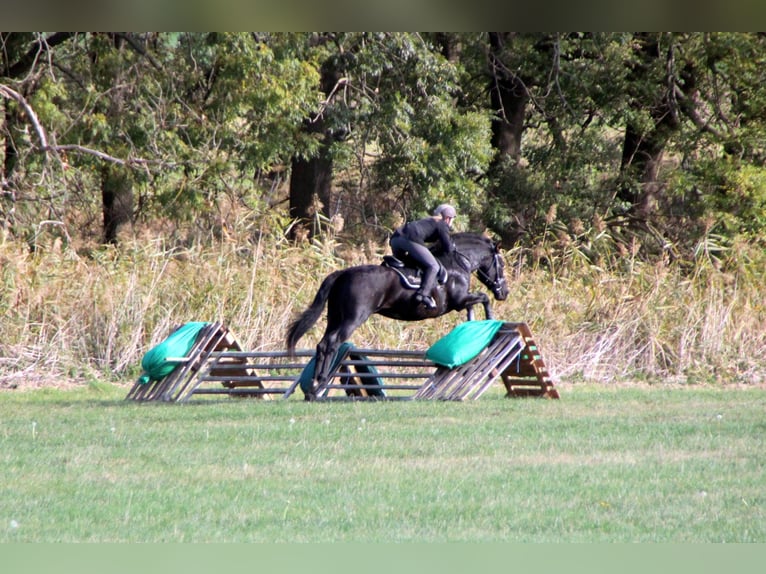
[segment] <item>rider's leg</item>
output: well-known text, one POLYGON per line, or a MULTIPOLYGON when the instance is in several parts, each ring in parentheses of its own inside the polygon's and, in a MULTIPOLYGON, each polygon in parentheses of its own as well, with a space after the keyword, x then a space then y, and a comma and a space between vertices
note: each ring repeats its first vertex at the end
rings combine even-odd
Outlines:
POLYGON ((436 303, 431 295, 436 278, 438 268, 429 267, 423 269, 423 277, 421 281, 421 285, 417 292, 416 297, 426 305, 431 308, 436 308, 436 303))
POLYGON ((411 243, 409 240, 402 236, 395 236, 390 239, 389 244, 391 248, 393 256, 401 261, 403 261, 407 254, 410 249, 411 243))
POLYGON ((417 261, 423 271, 423 276, 421 281, 421 285, 416 294, 417 298, 430 308, 437 307, 431 295, 438 271, 438 264, 435 258, 427 247, 419 244, 411 243, 410 256, 417 261))

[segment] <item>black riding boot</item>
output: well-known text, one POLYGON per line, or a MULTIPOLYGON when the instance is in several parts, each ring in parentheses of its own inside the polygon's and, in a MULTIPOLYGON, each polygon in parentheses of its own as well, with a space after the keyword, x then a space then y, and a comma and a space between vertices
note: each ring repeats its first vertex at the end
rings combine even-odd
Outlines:
POLYGON ((432 309, 436 307, 436 304, 434 300, 430 295, 433 289, 437 274, 438 268, 434 267, 424 268, 420 288, 416 295, 416 300, 420 301, 427 307, 432 309))

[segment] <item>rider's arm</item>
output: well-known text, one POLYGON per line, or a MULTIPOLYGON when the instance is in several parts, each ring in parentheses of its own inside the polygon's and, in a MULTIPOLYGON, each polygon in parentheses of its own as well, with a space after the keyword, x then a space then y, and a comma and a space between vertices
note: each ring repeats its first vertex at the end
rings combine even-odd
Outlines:
POLYGON ((449 232, 449 228, 446 223, 439 221, 437 227, 440 241, 444 249, 445 253, 451 253, 455 247, 449 232))

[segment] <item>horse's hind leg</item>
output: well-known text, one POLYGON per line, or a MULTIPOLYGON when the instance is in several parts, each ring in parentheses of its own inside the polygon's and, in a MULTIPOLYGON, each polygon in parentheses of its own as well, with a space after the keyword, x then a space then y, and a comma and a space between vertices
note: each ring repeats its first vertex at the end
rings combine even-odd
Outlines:
POLYGON ((322 387, 328 383, 331 374, 333 362, 342 344, 348 340, 352 333, 372 314, 366 309, 357 308, 350 313, 346 312, 336 315, 337 310, 333 309, 328 310, 328 326, 316 349, 316 363, 314 379, 314 393, 320 391, 322 387), (343 320, 338 320, 337 316, 342 316, 343 320))
POLYGON ((326 332, 316 347, 316 358, 314 378, 311 392, 306 394, 306 400, 313 400, 316 396, 329 381, 334 360, 342 344, 347 339, 341 336, 341 332, 337 330, 326 332))
POLYGON ((316 348, 316 363, 314 381, 316 386, 315 391, 328 381, 333 361, 343 341, 338 338, 336 330, 332 332, 326 332, 316 348))

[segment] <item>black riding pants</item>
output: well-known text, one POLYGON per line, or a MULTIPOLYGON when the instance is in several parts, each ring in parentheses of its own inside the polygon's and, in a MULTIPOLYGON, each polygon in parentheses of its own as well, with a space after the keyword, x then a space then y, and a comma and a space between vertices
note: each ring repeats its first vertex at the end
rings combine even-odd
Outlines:
POLYGON ((412 241, 401 235, 396 234, 389 241, 393 255, 399 259, 403 259, 407 255, 416 262, 423 271, 423 275, 420 287, 418 293, 430 296, 436 281, 439 267, 437 260, 426 246, 412 241))

